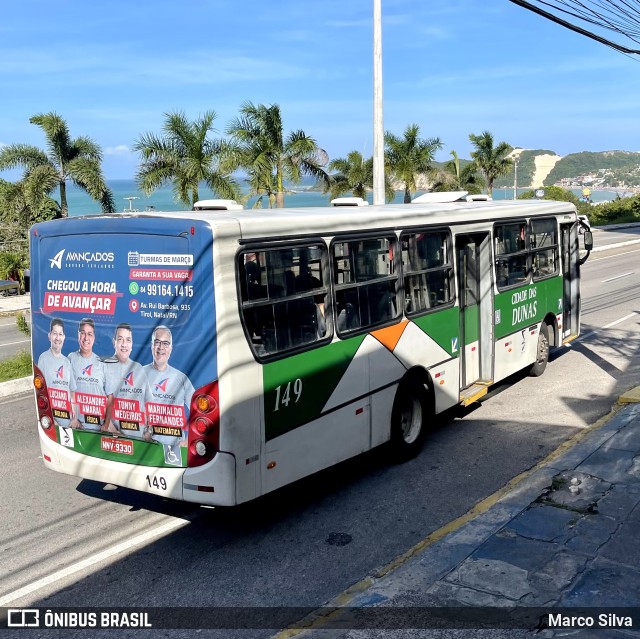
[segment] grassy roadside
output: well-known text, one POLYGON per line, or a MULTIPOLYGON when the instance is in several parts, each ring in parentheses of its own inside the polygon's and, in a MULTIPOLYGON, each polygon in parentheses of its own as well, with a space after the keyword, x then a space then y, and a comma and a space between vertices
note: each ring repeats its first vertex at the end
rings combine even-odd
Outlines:
MULTIPOLYGON (((0 383, 16 379, 27 377, 31 377, 33 373, 31 355, 28 350, 24 350, 11 357, 0 361, 0 383)), ((23 311, 18 311, 15 315, 16 325, 19 331, 28 337, 31 335, 31 326, 23 311)))
POLYGON ((32 365, 31 354, 25 350, 16 355, 6 360, 0 361, 0 382, 3 382, 32 375, 32 365))

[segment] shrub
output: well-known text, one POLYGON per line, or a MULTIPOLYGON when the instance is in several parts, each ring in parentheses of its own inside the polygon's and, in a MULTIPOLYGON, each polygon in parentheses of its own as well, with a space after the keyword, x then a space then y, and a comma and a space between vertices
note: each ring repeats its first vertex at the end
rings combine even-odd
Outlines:
POLYGON ((24 291, 24 271, 28 266, 28 258, 24 253, 4 251, 6 252, 0 252, 0 279, 10 279, 18 282, 22 291, 24 291))
POLYGON ((613 200, 614 201, 599 204, 593 207, 590 213, 590 218, 593 224, 606 224, 632 222, 640 222, 640 194, 635 196, 613 200))
POLYGON ((31 329, 29 323, 22 312, 18 312, 16 316, 16 324, 18 329, 24 334, 29 337, 31 336, 31 329))

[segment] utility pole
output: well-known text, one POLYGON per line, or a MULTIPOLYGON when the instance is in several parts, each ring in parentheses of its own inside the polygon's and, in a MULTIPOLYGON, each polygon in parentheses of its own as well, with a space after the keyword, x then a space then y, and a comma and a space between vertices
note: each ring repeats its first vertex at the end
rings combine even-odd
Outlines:
POLYGON ((374 81, 373 98, 373 204, 385 204, 384 152, 384 135, 382 85, 382 45, 381 22, 381 0, 373 0, 373 77, 374 81))

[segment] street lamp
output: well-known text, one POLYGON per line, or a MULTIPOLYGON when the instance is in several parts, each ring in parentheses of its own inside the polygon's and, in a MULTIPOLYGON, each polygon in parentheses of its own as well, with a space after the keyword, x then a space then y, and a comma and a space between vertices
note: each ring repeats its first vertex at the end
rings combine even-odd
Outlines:
POLYGON ((517 176, 518 158, 514 156, 514 187, 513 200, 517 200, 517 176))
POLYGON ((381 0, 373 0, 373 86, 373 204, 385 204, 384 153, 384 135, 382 93, 382 47, 381 24, 381 0))

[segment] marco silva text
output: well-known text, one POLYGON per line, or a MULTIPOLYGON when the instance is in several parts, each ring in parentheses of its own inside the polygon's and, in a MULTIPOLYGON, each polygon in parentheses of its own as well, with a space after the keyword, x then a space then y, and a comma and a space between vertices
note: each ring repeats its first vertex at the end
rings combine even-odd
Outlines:
POLYGON ((549 613, 547 623, 549 628, 607 628, 611 629, 634 628, 634 621, 632 616, 618 615, 620 614, 608 612, 595 615, 571 615, 564 613, 549 613))

